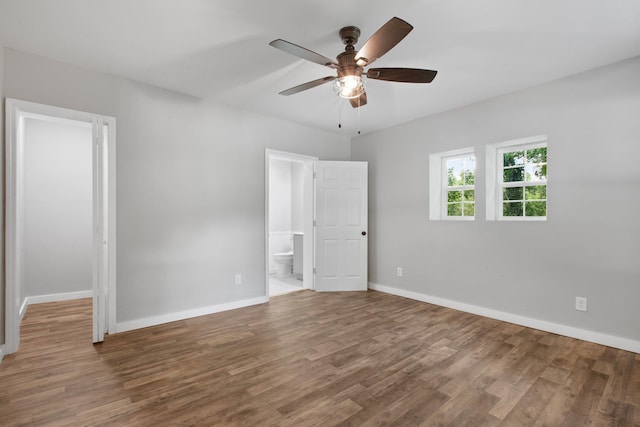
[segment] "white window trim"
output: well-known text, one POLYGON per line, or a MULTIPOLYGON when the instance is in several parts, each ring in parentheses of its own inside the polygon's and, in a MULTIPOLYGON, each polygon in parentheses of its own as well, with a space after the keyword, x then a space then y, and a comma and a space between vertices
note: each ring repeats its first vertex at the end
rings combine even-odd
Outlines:
MULTIPOLYGON (((476 157, 474 147, 468 147, 429 155, 429 220, 436 220, 467 221, 474 221, 476 216, 465 216, 455 217, 446 215, 446 201, 443 193, 446 181, 446 168, 442 167, 446 159, 463 157, 468 155, 476 157)), ((474 184, 473 188, 476 194, 475 198, 477 201, 477 190, 474 184)), ((476 162, 476 171, 477 169, 477 160, 476 162)))
MULTIPOLYGON (((486 220, 491 221, 497 220, 504 221, 546 221, 548 217, 506 217, 502 216, 502 209, 498 209, 498 201, 502 205, 501 187, 501 178, 498 172, 502 173, 501 162, 501 153, 515 147, 520 147, 533 148, 547 146, 548 139, 546 135, 535 136, 506 141, 487 145, 485 154, 486 170, 486 220)), ((547 188, 547 201, 548 199, 548 186, 547 188)), ((547 203, 547 214, 548 212, 548 201, 547 203)))

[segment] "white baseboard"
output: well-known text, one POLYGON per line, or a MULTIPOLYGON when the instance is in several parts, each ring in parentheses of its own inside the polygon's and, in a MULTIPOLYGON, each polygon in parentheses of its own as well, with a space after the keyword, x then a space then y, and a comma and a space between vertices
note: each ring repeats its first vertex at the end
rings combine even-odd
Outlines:
POLYGON ((4 345, 0 345, 0 363, 2 362, 4 355, 4 345))
POLYGON ((52 294, 33 296, 27 297, 25 301, 27 305, 43 303, 56 302, 63 301, 86 298, 93 298, 93 293, 92 289, 87 291, 82 291, 62 293, 52 294))
POLYGON ((578 339, 612 347, 636 353, 640 353, 640 341, 633 340, 616 336, 601 333, 528 317, 496 310, 474 305, 437 297, 369 282, 369 289, 391 294, 458 310, 519 325, 578 339))
POLYGON ((268 297, 264 296, 251 299, 243 300, 195 309, 139 319, 116 323, 116 333, 128 331, 162 324, 191 318, 250 306, 268 302, 268 297))

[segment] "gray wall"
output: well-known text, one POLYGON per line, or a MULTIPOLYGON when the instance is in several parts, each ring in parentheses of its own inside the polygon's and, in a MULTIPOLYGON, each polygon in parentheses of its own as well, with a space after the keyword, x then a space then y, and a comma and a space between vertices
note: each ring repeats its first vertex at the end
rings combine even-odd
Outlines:
POLYGON ((265 116, 255 114, 108 75, 79 68, 6 48, 4 96, 117 117, 117 323, 257 297, 265 295, 265 271, 264 152, 266 148, 338 160, 349 159, 351 142, 346 138, 265 116), (242 273, 243 285, 234 285, 235 273, 242 273))
POLYGON ((0 186, 3 196, 0 205, 0 231, 0 345, 4 345, 5 339, 5 285, 4 262, 4 208, 5 204, 4 189, 4 162, 5 144, 4 140, 5 134, 4 130, 5 104, 3 83, 4 81, 4 48, 0 43, 0 182, 0 186))
POLYGON ((25 262, 24 291, 20 293, 25 297, 92 290, 92 253, 93 249, 92 228, 92 129, 90 124, 69 124, 29 118, 25 120, 25 262))
POLYGON ((371 282, 487 308, 640 341, 640 284, 640 268, 638 247, 640 200, 640 57, 544 85, 357 138, 352 141, 352 159, 369 161, 370 221, 369 276, 371 282), (548 222, 485 222, 484 171, 485 144, 540 134, 548 135, 549 153, 548 222), (475 147, 478 168, 476 220, 472 222, 428 221, 428 154, 469 146, 475 147), (574 311, 575 296, 588 297, 589 312, 574 311), (404 277, 396 278, 396 267, 404 267, 404 277))

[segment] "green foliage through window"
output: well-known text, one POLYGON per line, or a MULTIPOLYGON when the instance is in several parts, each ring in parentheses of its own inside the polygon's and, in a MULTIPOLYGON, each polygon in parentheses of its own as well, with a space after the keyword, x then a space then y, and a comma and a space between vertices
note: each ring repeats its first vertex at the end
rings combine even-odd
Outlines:
POLYGON ((475 214, 475 156, 467 156, 463 157, 446 159, 447 183, 447 216, 452 217, 473 217, 475 214))
POLYGON ((547 213, 547 146, 510 151, 502 153, 502 216, 507 217, 546 217, 547 213))

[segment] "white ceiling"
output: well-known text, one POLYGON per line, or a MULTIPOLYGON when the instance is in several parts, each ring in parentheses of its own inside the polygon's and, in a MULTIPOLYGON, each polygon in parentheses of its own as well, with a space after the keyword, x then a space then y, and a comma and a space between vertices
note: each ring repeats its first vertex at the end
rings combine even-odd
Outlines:
POLYGON ((364 133, 380 129, 640 55, 640 0, 325 0, 321 1, 275 0, 0 0, 0 43, 7 47, 224 103, 351 136, 360 127, 364 133), (414 25, 414 30, 390 52, 376 62, 375 67, 408 67, 434 69, 440 72, 432 84, 407 84, 368 80, 368 105, 355 110, 335 96, 330 83, 289 97, 279 96, 278 91, 334 73, 330 69, 295 58, 267 44, 279 37, 331 58, 344 50, 337 33, 342 26, 357 25, 363 33, 357 47, 394 15, 414 25), (336 127, 341 113, 343 129, 336 127))

